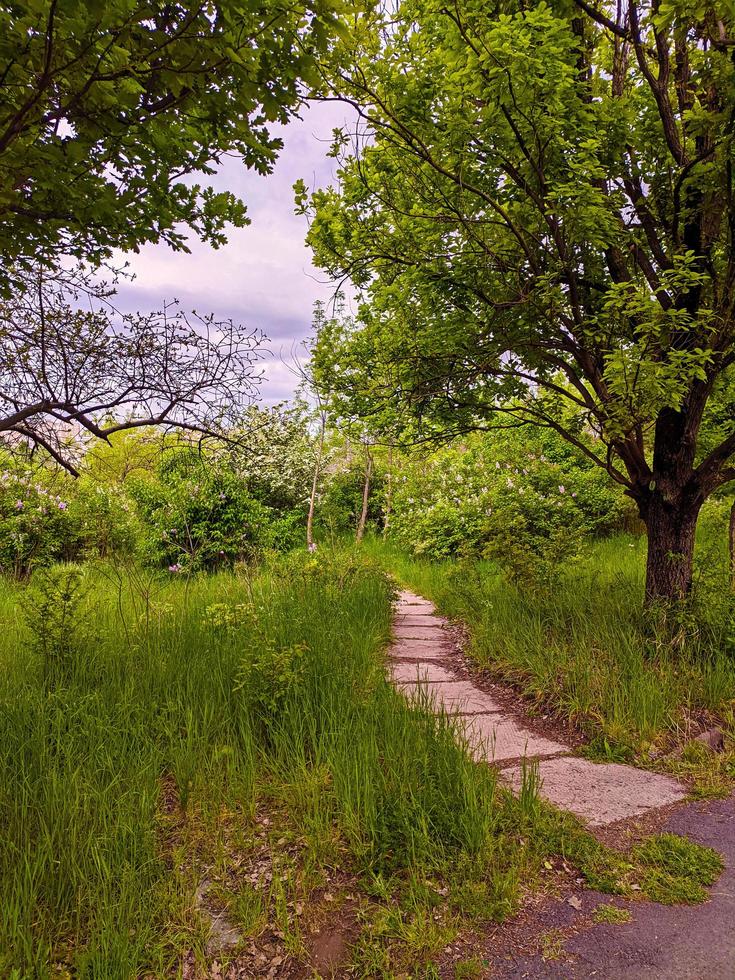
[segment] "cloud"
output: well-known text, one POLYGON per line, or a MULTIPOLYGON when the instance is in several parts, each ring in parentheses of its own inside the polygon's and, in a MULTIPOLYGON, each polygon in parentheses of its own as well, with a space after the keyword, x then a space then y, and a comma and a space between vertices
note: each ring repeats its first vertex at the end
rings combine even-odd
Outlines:
POLYGON ((328 302, 336 289, 311 262, 311 253, 304 243, 307 220, 294 214, 292 185, 300 177, 311 187, 324 186, 334 179, 335 160, 326 156, 333 128, 344 125, 349 111, 345 106, 331 103, 310 106, 301 117, 278 131, 285 144, 273 173, 266 178, 246 169, 238 159, 226 159, 210 182, 218 189, 229 189, 245 201, 252 224, 242 229, 230 229, 227 245, 217 250, 190 239, 191 254, 178 253, 163 245, 144 247, 139 254, 125 256, 135 280, 119 284, 117 305, 126 311, 160 309, 165 300, 178 299, 184 308, 233 320, 263 331, 269 338, 275 356, 265 361, 266 378, 260 391, 268 402, 290 397, 298 382, 282 365, 278 355, 289 357, 292 347, 310 334, 312 308, 316 299, 328 302))

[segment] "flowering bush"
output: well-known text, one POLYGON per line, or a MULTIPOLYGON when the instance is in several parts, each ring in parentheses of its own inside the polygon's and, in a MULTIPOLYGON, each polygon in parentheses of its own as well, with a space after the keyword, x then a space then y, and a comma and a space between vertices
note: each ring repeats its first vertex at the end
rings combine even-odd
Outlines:
POLYGON ((435 558, 486 555, 499 560, 516 577, 526 577, 533 563, 558 562, 576 553, 583 536, 605 534, 622 525, 630 509, 622 496, 595 465, 573 455, 554 433, 532 429, 472 436, 423 458, 409 460, 396 480, 390 533, 413 551, 435 558))
POLYGON ((136 502, 144 525, 140 542, 141 556, 147 563, 167 568, 172 572, 207 570, 232 565, 235 561, 249 559, 265 545, 269 510, 250 496, 241 479, 222 465, 204 464, 195 456, 185 451, 179 451, 164 459, 157 480, 136 480, 131 483, 131 493, 136 502))
POLYGON ((45 566, 63 557, 71 557, 75 537, 73 523, 69 518, 69 497, 72 489, 71 480, 57 474, 55 480, 50 480, 47 472, 34 470, 30 467, 8 462, 0 475, 0 571, 20 578, 27 577, 34 568, 45 566))

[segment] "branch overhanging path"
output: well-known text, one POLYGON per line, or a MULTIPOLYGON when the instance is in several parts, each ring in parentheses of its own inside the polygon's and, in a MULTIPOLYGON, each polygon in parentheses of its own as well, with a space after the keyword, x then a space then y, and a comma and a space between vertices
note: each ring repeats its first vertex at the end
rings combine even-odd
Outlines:
POLYGON ((457 675, 452 662, 460 650, 430 601, 406 590, 399 592, 393 631, 394 641, 389 651, 391 676, 395 685, 406 697, 423 701, 455 717, 459 732, 476 760, 489 762, 500 770, 501 779, 515 789, 521 788, 525 765, 538 763, 541 797, 561 809, 570 811, 592 828, 636 817, 686 799, 688 790, 677 780, 668 776, 617 763, 598 763, 573 755, 571 747, 533 732, 512 716, 501 704, 470 681, 457 675))

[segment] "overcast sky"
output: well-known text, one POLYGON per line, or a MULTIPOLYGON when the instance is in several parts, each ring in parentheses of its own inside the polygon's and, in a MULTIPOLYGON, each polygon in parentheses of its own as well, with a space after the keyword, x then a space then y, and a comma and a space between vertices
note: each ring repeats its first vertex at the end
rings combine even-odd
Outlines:
POLYGON ((345 124, 345 107, 334 103, 314 105, 303 112, 301 118, 278 131, 285 144, 274 172, 266 178, 247 170, 238 160, 227 160, 212 183, 219 189, 229 189, 245 201, 252 224, 242 229, 228 229, 228 244, 216 250, 190 239, 191 254, 176 252, 163 245, 145 247, 138 255, 127 256, 134 280, 118 286, 118 305, 125 310, 159 310, 164 300, 178 299, 185 309, 229 318, 262 331, 268 336, 271 356, 265 364, 266 378, 262 386, 263 399, 271 403, 290 397, 297 381, 280 359, 290 359, 292 347, 310 333, 312 308, 317 298, 328 302, 335 289, 311 263, 310 250, 303 244, 307 226, 306 219, 295 215, 292 185, 300 177, 311 187, 327 185, 333 177, 335 161, 327 156, 333 128, 345 124))

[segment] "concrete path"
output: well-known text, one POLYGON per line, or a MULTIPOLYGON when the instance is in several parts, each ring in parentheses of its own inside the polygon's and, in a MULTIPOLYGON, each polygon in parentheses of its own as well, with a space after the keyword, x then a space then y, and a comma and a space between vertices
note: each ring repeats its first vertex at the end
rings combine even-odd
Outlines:
POLYGON ((670 777, 618 764, 593 762, 573 756, 568 745, 535 733, 516 718, 510 716, 500 704, 469 681, 458 677, 451 664, 460 651, 447 628, 447 622, 437 614, 431 601, 404 590, 399 594, 394 625, 394 642, 390 651, 392 680, 406 697, 428 699, 435 709, 454 715, 474 757, 499 767, 505 780, 513 787, 521 784, 523 760, 538 760, 542 796, 558 807, 573 812, 590 826, 600 826, 641 815, 684 799, 687 791, 678 781, 670 777))

